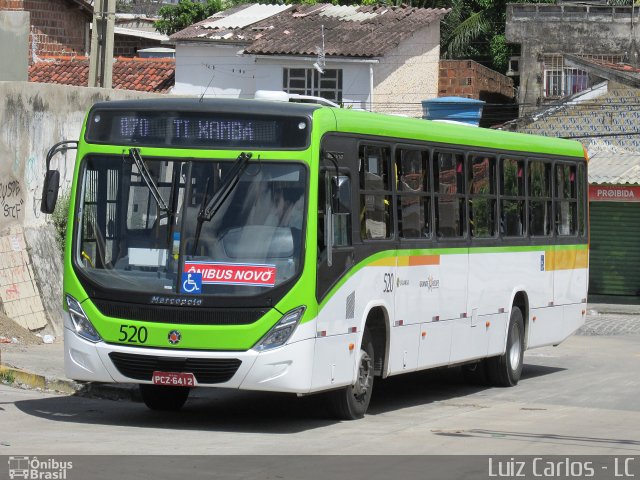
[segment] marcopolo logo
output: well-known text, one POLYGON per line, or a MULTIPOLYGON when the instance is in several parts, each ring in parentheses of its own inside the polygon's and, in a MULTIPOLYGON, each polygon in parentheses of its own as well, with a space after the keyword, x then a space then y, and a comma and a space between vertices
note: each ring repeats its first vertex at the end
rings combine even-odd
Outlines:
POLYGON ((68 478, 67 473, 73 466, 71 461, 59 461, 53 458, 41 459, 37 457, 19 456, 10 456, 8 461, 9 475, 9 479, 15 479, 52 480, 64 480, 68 478))

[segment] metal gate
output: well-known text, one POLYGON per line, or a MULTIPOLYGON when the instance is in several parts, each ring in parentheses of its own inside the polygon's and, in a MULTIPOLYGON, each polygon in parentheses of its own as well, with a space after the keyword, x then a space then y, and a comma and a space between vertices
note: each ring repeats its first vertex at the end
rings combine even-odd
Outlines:
POLYGON ((590 255, 589 294, 604 295, 636 296, 640 295, 640 203, 608 202, 590 202, 590 255))

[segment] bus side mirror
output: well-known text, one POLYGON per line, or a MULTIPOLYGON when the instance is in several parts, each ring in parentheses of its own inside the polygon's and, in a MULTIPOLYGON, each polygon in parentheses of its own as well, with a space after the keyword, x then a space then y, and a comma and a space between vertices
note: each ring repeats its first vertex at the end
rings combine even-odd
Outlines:
POLYGON ((56 170, 48 170, 45 175, 42 193, 41 204, 40 209, 42 213, 51 214, 54 212, 57 200, 60 180, 60 173, 56 170))

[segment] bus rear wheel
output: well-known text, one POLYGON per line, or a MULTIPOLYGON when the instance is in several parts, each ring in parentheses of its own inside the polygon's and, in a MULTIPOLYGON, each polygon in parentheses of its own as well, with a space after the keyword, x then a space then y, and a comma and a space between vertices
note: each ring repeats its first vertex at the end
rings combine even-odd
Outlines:
POLYGON ((373 345, 369 331, 365 329, 358 359, 358 371, 356 380, 354 384, 331 392, 329 392, 329 405, 331 412, 336 418, 344 420, 354 420, 362 418, 367 411, 372 395, 374 375, 374 352, 373 345))
POLYGON ((524 344, 524 322, 522 313, 519 307, 514 306, 512 309, 509 326, 507 334, 507 341, 506 350, 504 354, 500 356, 487 359, 487 368, 490 381, 494 386, 505 387, 515 386, 520 379, 523 366, 524 344))
POLYGON ((190 388, 144 384, 140 384, 139 387, 142 399, 147 407, 152 410, 167 411, 176 411, 181 409, 189 396, 190 388))

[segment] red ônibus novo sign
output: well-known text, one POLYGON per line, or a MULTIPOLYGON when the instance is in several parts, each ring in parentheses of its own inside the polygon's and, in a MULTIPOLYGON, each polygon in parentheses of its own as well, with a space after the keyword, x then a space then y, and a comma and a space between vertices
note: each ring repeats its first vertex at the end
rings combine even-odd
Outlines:
POLYGON ((202 273, 202 284, 218 284, 241 285, 266 286, 270 287, 275 285, 277 270, 275 265, 255 264, 237 264, 210 262, 185 261, 184 271, 188 273, 202 273))
POLYGON ((640 186, 612 186, 590 185, 589 188, 589 201, 602 201, 625 202, 640 202, 640 186))

